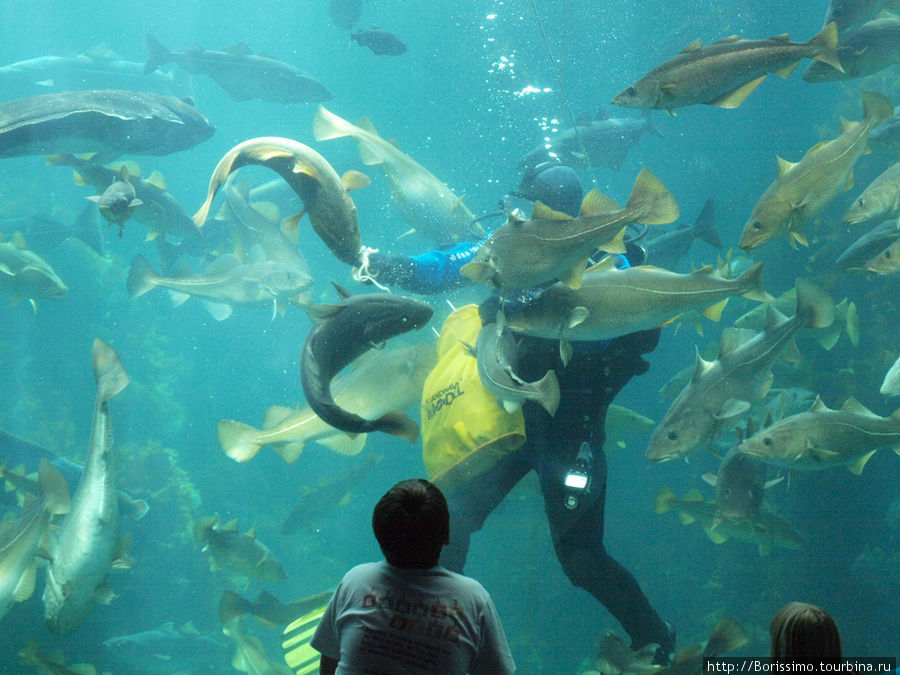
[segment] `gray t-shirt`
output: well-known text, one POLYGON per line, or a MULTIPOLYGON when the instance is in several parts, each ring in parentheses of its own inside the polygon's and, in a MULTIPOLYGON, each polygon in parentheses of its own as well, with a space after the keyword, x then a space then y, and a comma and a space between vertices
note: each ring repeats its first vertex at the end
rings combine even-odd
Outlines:
POLYGON ((311 641, 312 646, 324 655, 339 661, 337 674, 412 675, 440 673, 444 675, 482 674, 501 675, 515 672, 515 667, 497 611, 487 591, 475 580, 439 567, 427 569, 405 569, 394 567, 385 562, 360 564, 347 572, 331 600, 311 641))

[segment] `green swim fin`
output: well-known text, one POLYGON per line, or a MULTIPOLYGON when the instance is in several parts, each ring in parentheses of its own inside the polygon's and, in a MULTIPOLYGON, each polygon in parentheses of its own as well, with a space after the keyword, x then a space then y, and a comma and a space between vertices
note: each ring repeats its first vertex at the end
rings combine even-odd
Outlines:
POLYGON ((285 662, 298 675, 311 675, 319 672, 320 653, 309 644, 327 605, 323 605, 289 624, 283 632, 282 644, 285 662))

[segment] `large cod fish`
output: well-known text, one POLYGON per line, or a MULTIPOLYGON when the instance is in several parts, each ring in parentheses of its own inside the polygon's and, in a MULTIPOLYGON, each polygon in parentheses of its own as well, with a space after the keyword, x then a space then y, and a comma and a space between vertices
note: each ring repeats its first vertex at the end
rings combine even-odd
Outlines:
POLYGON ((789 469, 804 470, 817 470, 846 465, 850 471, 859 475, 870 458, 880 448, 890 446, 900 456, 900 408, 888 417, 879 417, 850 396, 839 411, 830 409, 817 397, 809 411, 789 416, 763 429, 738 445, 739 451, 765 463, 789 469))
POLYGON ((295 229, 303 213, 308 213, 313 229, 340 261, 357 266, 363 249, 355 206, 347 190, 362 187, 370 182, 363 174, 350 170, 340 178, 331 165, 315 150, 294 140, 276 137, 258 137, 240 143, 227 152, 218 163, 211 177, 206 200, 192 219, 199 228, 205 223, 214 197, 231 173, 244 166, 257 164, 277 172, 291 187, 304 204, 304 209, 286 221, 286 227, 295 229))
POLYGON ((97 388, 88 455, 83 474, 72 501, 72 507, 59 530, 47 569, 47 581, 43 596, 45 622, 51 632, 62 635, 73 632, 83 623, 96 601, 107 602, 113 598, 112 590, 105 584, 106 578, 116 559, 119 524, 118 495, 109 401, 127 386, 130 379, 114 349, 98 337, 93 344, 93 367, 97 388))
POLYGON ((480 239, 485 231, 475 222, 475 217, 458 196, 445 184, 403 152, 396 145, 382 138, 368 118, 363 118, 355 125, 320 106, 312 123, 315 140, 320 141, 349 136, 357 143, 361 159, 365 165, 379 165, 390 183, 395 205, 406 222, 419 233, 441 245, 465 239, 480 239))
POLYGON ((824 141, 812 147, 797 164, 778 158, 778 176, 758 200, 748 221, 743 230, 739 244, 740 248, 749 251, 782 234, 786 234, 794 246, 796 242, 808 247, 808 242, 799 230, 823 211, 840 192, 852 186, 852 171, 856 161, 867 151, 867 139, 873 128, 892 117, 893 105, 884 95, 874 92, 860 91, 865 117, 859 122, 841 121, 841 135, 830 141, 824 141))
MULTIPOLYGON (((437 361, 436 347, 433 341, 374 350, 360 358, 352 370, 336 375, 330 387, 334 402, 342 408, 367 420, 374 420, 391 411, 406 409, 420 402, 425 379, 437 361)), ((223 452, 235 461, 244 462, 254 457, 263 446, 271 445, 287 464, 294 463, 308 442, 316 442, 339 454, 354 455, 362 451, 367 439, 366 434, 350 435, 329 425, 307 406, 297 410, 280 406, 273 406, 266 410, 263 428, 259 429, 233 420, 218 420, 218 436, 223 452)))
POLYGON ((809 282, 797 278, 797 309, 792 317, 787 318, 770 306, 765 329, 741 344, 736 333, 725 333, 721 341, 718 358, 710 363, 698 355, 692 379, 675 399, 649 440, 646 456, 650 462, 658 463, 685 456, 706 443, 710 443, 736 422, 740 415, 748 411, 752 402, 763 398, 770 388, 773 380, 771 368, 789 345, 793 345, 793 336, 802 327, 828 327, 834 319, 834 303, 826 293, 809 282))
POLYGON ((737 295, 762 302, 775 301, 763 288, 761 262, 754 265, 736 279, 728 279, 718 274, 709 266, 689 274, 682 274, 647 265, 642 265, 619 270, 614 268, 610 258, 585 272, 581 288, 573 289, 560 282, 545 288, 527 302, 507 309, 506 323, 514 331, 537 337, 573 341, 590 341, 610 339, 641 330, 651 329, 664 325, 682 313, 692 310, 703 310, 709 318, 718 319, 728 298, 737 295))
POLYGON ((339 305, 313 305, 307 309, 315 325, 308 334, 302 349, 300 366, 302 387, 309 407, 325 422, 335 428, 354 434, 382 431, 415 442, 419 434, 419 425, 400 410, 390 411, 373 420, 367 420, 340 407, 331 396, 330 384, 333 377, 370 348, 398 335, 425 326, 434 312, 431 306, 418 300, 385 293, 353 295, 335 283, 342 300, 339 305))
POLYGON ((522 220, 511 213, 507 222, 492 232, 470 262, 461 268, 461 273, 477 283, 490 283, 499 288, 532 288, 557 279, 572 288, 580 287, 587 260, 598 249, 613 253, 625 253, 623 238, 626 226, 633 222, 649 225, 667 224, 679 217, 679 211, 675 198, 649 169, 643 168, 637 177, 624 209, 597 190, 591 190, 584 198, 579 216, 575 218, 552 209, 540 202, 535 203, 531 220, 522 220))
POLYGON ((806 43, 793 43, 787 34, 761 40, 746 40, 734 34, 704 47, 699 39, 689 45, 676 56, 655 68, 618 94, 613 100, 613 104, 627 107, 649 109, 658 108, 670 111, 676 108, 698 103, 727 108, 737 108, 771 72, 787 78, 804 58, 818 59, 841 71, 836 51, 838 45, 837 26, 829 23, 821 32, 806 43))

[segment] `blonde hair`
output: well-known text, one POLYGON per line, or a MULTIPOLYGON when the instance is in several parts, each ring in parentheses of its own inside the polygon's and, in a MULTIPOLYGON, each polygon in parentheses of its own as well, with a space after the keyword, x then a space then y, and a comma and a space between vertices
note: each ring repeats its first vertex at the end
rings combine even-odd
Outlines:
POLYGON ((777 611, 773 617, 770 626, 771 650, 770 657, 777 660, 790 660, 807 662, 816 661, 839 661, 842 657, 840 635, 836 624, 828 612, 815 605, 799 602, 790 602, 777 611))

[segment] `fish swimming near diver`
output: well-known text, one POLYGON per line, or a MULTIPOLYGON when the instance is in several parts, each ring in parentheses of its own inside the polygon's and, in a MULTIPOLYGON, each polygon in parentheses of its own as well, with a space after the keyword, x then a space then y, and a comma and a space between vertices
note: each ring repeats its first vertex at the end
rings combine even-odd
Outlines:
POLYGON ((682 313, 692 310, 702 310, 708 318, 718 320, 729 297, 737 295, 760 302, 774 300, 763 288, 762 262, 755 264, 736 279, 728 278, 709 266, 688 274, 682 274, 647 265, 616 269, 612 258, 608 258, 584 273, 580 288, 574 289, 560 282, 548 286, 529 299, 507 310, 506 323, 513 331, 536 337, 569 341, 589 341, 610 339, 634 332, 663 326, 682 313))
POLYGON ((793 43, 787 34, 761 40, 749 40, 733 35, 704 46, 699 39, 689 45, 676 56, 653 69, 617 95, 613 100, 613 104, 627 107, 648 109, 659 108, 671 111, 676 108, 698 103, 727 108, 737 108, 771 72, 787 78, 805 57, 820 60, 839 70, 841 66, 837 57, 838 37, 836 24, 829 24, 807 43, 793 43))
POLYGON ((68 487, 61 473, 47 459, 42 459, 39 467, 40 485, 40 498, 32 500, 19 519, 0 532, 0 621, 4 617, 14 603, 29 599, 34 591, 36 574, 36 558, 42 545, 45 549, 45 555, 49 555, 49 525, 53 516, 67 513, 71 507, 68 487))
MULTIPOLYGON (((336 376, 331 382, 330 390, 335 403, 341 408, 368 420, 374 420, 394 410, 404 410, 420 402, 425 379, 437 361, 435 342, 419 342, 413 344, 390 346, 383 349, 372 349, 354 362, 353 368, 336 376)), ((329 425, 307 406, 297 409, 280 406, 272 406, 266 410, 262 430, 233 420, 218 420, 218 437, 223 453, 238 462, 247 461, 256 455, 262 447, 270 444, 288 465, 296 461, 308 443, 315 442, 339 454, 354 455, 362 451, 366 443, 366 434, 348 434, 329 425)))
POLYGON ((900 9, 900 2, 896 0, 830 0, 829 6, 825 19, 825 25, 832 22, 836 23, 841 41, 855 29, 860 27, 880 14, 883 10, 900 9))
POLYGON ((823 290, 802 278, 797 278, 796 310, 793 316, 786 317, 770 306, 764 330, 758 333, 726 330, 720 342, 717 360, 710 362, 697 355, 695 368, 691 380, 674 400, 650 438, 646 451, 648 461, 656 463, 684 457, 705 444, 709 444, 737 422, 738 418, 749 410, 752 402, 763 398, 769 390, 773 381, 772 366, 793 343, 793 337, 800 328, 828 327, 834 319, 834 302, 823 290))
POLYGON ((220 525, 218 513, 211 516, 198 519, 193 526, 194 538, 205 546, 202 550, 208 550, 210 555, 209 564, 211 572, 226 567, 242 576, 265 581, 282 582, 287 578, 282 565, 276 560, 268 547, 256 538, 255 527, 243 534, 239 533, 236 519, 220 525))
POLYGON ((364 248, 361 242, 356 207, 347 191, 365 186, 370 182, 365 175, 355 171, 348 171, 340 178, 324 157, 310 147, 290 139, 275 137, 259 137, 242 142, 227 152, 220 160, 211 176, 206 200, 192 219, 199 228, 205 223, 214 197, 232 172, 246 165, 260 165, 275 171, 288 183, 303 203, 305 209, 286 220, 285 227, 295 230, 303 213, 308 213, 313 229, 340 261, 353 265, 358 264, 364 248))
POLYGON ((533 288, 557 279, 571 288, 579 288, 589 258, 598 248, 611 253, 624 253, 624 236, 626 225, 635 222, 648 225, 662 225, 673 221, 680 215, 675 198, 649 169, 643 168, 638 174, 625 207, 621 208, 611 199, 593 189, 584 198, 579 216, 575 217, 553 210, 539 201, 535 203, 531 219, 524 220, 511 213, 507 222, 491 232, 472 260, 461 268, 460 273, 478 283, 489 283, 499 288, 533 288))
POLYGON ((879 449, 889 446, 900 456, 900 408, 888 417, 880 417, 850 396, 839 410, 829 409, 819 397, 808 411, 788 416, 765 427, 739 445, 739 451, 765 463, 789 469, 808 471, 826 469, 844 465, 852 472, 859 475, 870 458, 879 449))
POLYGON ((807 544, 806 538, 794 529, 786 520, 765 510, 758 510, 750 518, 716 520, 718 515, 718 505, 713 502, 706 502, 698 490, 693 489, 680 499, 667 487, 663 486, 658 492, 654 500, 655 513, 661 514, 671 511, 677 511, 683 524, 688 525, 697 521, 712 542, 719 544, 731 539, 749 542, 757 545, 760 555, 765 555, 774 548, 803 549, 807 544))
POLYGON ((148 239, 154 239, 162 235, 169 235, 182 239, 199 239, 204 236, 180 203, 168 192, 165 179, 159 171, 153 171, 146 179, 142 177, 140 166, 133 162, 113 162, 108 166, 96 162, 91 158, 77 157, 69 153, 58 153, 47 156, 46 163, 50 166, 70 166, 73 170, 73 180, 76 185, 89 185, 101 194, 126 171, 128 175, 128 181, 135 191, 135 197, 141 202, 133 209, 132 218, 149 228, 148 239))
POLYGON ((280 263, 265 260, 263 251, 258 246, 250 251, 246 263, 241 263, 233 254, 223 254, 210 263, 202 273, 196 273, 184 262, 175 263, 171 276, 160 276, 143 256, 137 255, 132 262, 127 281, 127 291, 130 298, 134 299, 158 287, 168 289, 174 305, 178 306, 191 297, 197 297, 215 320, 220 321, 230 318, 234 307, 262 307, 271 306, 273 319, 278 313, 284 314, 289 304, 312 285, 312 278, 303 272, 280 263))
POLYGON ((384 55, 393 56, 405 54, 407 50, 406 44, 394 34, 386 30, 375 28, 352 32, 350 38, 361 46, 365 47, 377 55, 384 55))
POLYGON ((45 623, 50 631, 59 635, 69 634, 81 626, 96 602, 109 602, 114 595, 106 583, 106 577, 112 567, 125 565, 123 546, 126 538, 119 538, 119 518, 115 461, 109 401, 128 385, 130 379, 114 348, 96 337, 93 345, 92 356, 94 375, 97 387, 88 454, 84 472, 72 500, 72 507, 58 531, 47 567, 47 581, 43 595, 45 623))
POLYGON ((111 158, 124 154, 141 155, 164 155, 189 149, 213 135, 215 127, 190 104, 182 100, 149 92, 110 90, 90 90, 47 94, 0 103, 0 157, 69 152, 74 153, 100 152, 111 158))
POLYGON ((867 139, 872 129, 890 118, 893 112, 893 104, 884 96, 878 92, 860 91, 865 117, 859 122, 841 121, 841 133, 837 138, 814 145, 798 163, 792 163, 779 158, 777 177, 757 201, 741 235, 739 245, 742 250, 749 251, 782 234, 787 235, 791 244, 810 245, 800 230, 822 212, 838 194, 852 186, 852 174, 855 163, 867 151, 867 139))
POLYGON ((393 294, 384 293, 353 295, 335 283, 342 300, 339 305, 312 305, 307 310, 314 323, 305 340, 300 357, 301 382, 307 404, 323 421, 336 428, 351 433, 367 433, 373 431, 382 431, 415 442, 419 435, 419 426, 404 413, 398 410, 391 411, 374 420, 367 420, 340 407, 333 398, 330 389, 331 380, 344 368, 373 346, 406 332, 423 327, 433 315, 433 307, 421 301, 393 294))
POLYGON ((551 369, 537 382, 527 382, 518 377, 516 370, 518 363, 516 339, 504 325, 502 312, 498 312, 498 322, 483 325, 478 334, 475 346, 465 345, 470 353, 477 359, 477 368, 480 380, 486 389, 496 396, 501 406, 510 413, 520 409, 525 400, 531 400, 542 406, 551 416, 555 415, 560 399, 560 389, 555 371, 551 369))
POLYGON ((723 245, 714 221, 714 204, 711 197, 704 204, 693 225, 682 224, 676 229, 663 232, 642 241, 647 250, 647 257, 646 262, 660 268, 675 270, 678 263, 687 253, 697 239, 701 240, 715 248, 722 249, 723 245))
POLYGON ((443 182, 399 149, 397 145, 383 138, 368 118, 363 118, 354 124, 319 106, 313 122, 313 132, 316 140, 321 141, 350 136, 357 143, 361 160, 366 165, 378 165, 383 171, 391 187, 394 204, 406 222, 418 233, 428 237, 440 245, 463 240, 479 239, 485 234, 472 213, 458 196, 443 182))
POLYGON ((66 295, 68 289, 47 261, 25 247, 23 239, 15 239, 11 242, 0 242, 0 291, 9 294, 16 300, 27 299, 34 306, 36 300, 45 298, 58 299, 66 295))
POLYGON ((151 35, 147 35, 146 41, 149 54, 143 69, 145 73, 151 73, 161 66, 172 63, 190 73, 201 74, 211 78, 235 101, 258 99, 279 103, 292 103, 327 100, 334 96, 323 84, 298 68, 265 54, 255 53, 242 43, 223 51, 208 50, 198 46, 193 46, 181 51, 170 51, 151 35))
POLYGON ((548 142, 543 143, 532 150, 518 163, 517 168, 531 171, 539 164, 552 158, 557 158, 561 163, 578 168, 602 166, 616 170, 620 168, 628 152, 646 132, 663 137, 647 110, 641 118, 612 118, 604 113, 598 113, 596 119, 579 120, 574 127, 562 130, 548 142))

